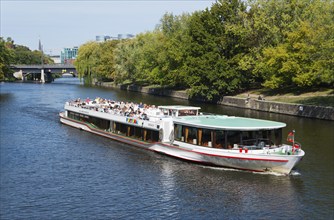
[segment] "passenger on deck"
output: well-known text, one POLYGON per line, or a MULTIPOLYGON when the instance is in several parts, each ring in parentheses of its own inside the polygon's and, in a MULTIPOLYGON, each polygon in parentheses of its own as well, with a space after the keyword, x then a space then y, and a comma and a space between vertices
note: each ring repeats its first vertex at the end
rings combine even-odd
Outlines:
POLYGON ((87 98, 84 102, 80 100, 80 98, 77 99, 69 102, 68 104, 77 107, 84 108, 97 111, 102 112, 118 115, 126 116, 131 117, 135 117, 139 118, 143 120, 149 120, 148 115, 152 115, 159 116, 161 112, 159 112, 155 105, 149 106, 151 105, 143 104, 141 101, 140 104, 130 102, 116 101, 104 99, 98 97, 93 100, 93 103, 87 96, 87 98), (92 103, 96 104, 94 106, 90 106, 91 102, 92 103))

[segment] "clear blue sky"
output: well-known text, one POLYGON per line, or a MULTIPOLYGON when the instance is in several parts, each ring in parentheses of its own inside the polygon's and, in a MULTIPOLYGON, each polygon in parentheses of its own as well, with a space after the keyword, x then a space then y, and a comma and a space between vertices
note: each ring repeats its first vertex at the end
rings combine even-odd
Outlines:
POLYGON ((67 47, 79 46, 84 43, 90 40, 95 40, 96 35, 103 35, 116 36, 119 34, 136 34, 147 31, 153 30, 165 13, 170 12, 177 15, 187 12, 189 13, 209 7, 216 1, 212 0, 150 0, 146 1, 134 0, 129 1, 123 0, 87 1, 43 0, 27 1, 5 0, 0 0, 1 12, 1 37, 5 38, 10 37, 18 44, 27 46, 33 50, 38 49, 38 42, 41 38, 45 54, 59 55, 62 48, 67 47))

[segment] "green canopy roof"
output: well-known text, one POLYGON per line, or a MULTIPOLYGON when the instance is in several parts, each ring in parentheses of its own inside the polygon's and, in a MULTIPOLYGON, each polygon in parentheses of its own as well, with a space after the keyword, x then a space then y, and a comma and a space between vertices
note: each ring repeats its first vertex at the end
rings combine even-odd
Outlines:
POLYGON ((287 125, 284 123, 266 120, 255 119, 249 118, 224 116, 220 115, 202 115, 200 116, 187 116, 175 118, 174 121, 176 124, 189 125, 187 126, 206 128, 212 129, 235 130, 252 130, 273 129, 282 128, 287 125))

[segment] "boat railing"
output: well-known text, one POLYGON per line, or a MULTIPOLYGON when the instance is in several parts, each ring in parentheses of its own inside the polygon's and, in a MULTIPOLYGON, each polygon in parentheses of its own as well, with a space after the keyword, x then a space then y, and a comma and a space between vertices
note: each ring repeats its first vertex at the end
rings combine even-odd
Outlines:
POLYGON ((158 114, 158 110, 157 108, 151 109, 141 110, 143 111, 139 114, 132 113, 128 111, 124 111, 118 108, 114 108, 109 105, 110 104, 92 103, 94 102, 88 103, 82 102, 78 102, 72 101, 74 102, 66 102, 66 105, 78 108, 85 109, 108 114, 119 116, 121 116, 148 121, 157 121, 161 119, 162 118, 169 117, 162 114, 158 114))

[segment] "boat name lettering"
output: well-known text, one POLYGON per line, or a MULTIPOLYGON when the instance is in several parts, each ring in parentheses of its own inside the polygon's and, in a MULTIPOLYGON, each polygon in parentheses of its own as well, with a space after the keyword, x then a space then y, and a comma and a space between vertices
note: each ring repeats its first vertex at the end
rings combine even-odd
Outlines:
POLYGON ((155 127, 155 125, 151 123, 146 124, 151 127, 155 127))

